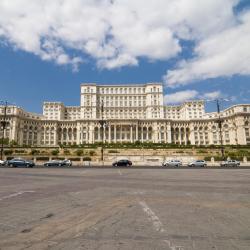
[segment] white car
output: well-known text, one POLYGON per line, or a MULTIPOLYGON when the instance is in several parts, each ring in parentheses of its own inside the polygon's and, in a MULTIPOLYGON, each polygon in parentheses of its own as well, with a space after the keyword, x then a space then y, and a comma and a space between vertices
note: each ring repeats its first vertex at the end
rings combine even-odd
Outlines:
POLYGON ((162 163, 162 166, 165 167, 178 167, 182 166, 182 162, 180 160, 174 159, 173 160, 169 160, 162 163))
POLYGON ((236 160, 226 160, 228 161, 224 161, 220 163, 220 166, 223 167, 235 167, 240 166, 240 162, 236 160))
POLYGON ((1 160, 0 161, 0 166, 4 166, 5 165, 5 161, 1 160))
POLYGON ((189 167, 206 167, 207 165, 206 161, 202 160, 196 160, 188 164, 189 167))

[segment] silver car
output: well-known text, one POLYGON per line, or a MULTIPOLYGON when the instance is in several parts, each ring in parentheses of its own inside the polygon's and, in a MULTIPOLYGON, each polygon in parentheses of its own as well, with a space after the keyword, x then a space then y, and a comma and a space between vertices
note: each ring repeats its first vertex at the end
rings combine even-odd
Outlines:
POLYGON ((196 160, 188 164, 189 167, 206 167, 207 166, 206 161, 202 160, 196 160))
POLYGON ((162 166, 165 167, 178 167, 182 166, 182 162, 179 160, 174 159, 172 160, 166 161, 162 163, 162 166))
POLYGON ((4 166, 6 163, 6 161, 0 160, 0 166, 4 166))
POLYGON ((235 167, 240 166, 240 162, 235 160, 226 160, 228 161, 224 161, 220 163, 220 166, 223 167, 235 167))

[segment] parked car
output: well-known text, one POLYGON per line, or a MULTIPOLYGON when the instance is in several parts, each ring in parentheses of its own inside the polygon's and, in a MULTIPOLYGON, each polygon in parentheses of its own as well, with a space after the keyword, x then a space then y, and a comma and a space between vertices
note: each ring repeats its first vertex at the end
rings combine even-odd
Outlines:
POLYGON ((0 166, 4 166, 6 163, 6 161, 0 160, 0 166))
POLYGON ((206 167, 207 166, 206 161, 202 160, 196 160, 188 164, 189 167, 206 167))
POLYGON ((52 160, 44 163, 44 166, 48 167, 51 166, 56 166, 60 167, 61 166, 65 166, 69 167, 72 166, 72 162, 70 160, 66 159, 64 160, 52 160))
POLYGON ((113 162, 112 166, 116 167, 120 166, 124 166, 129 167, 127 166, 132 166, 132 162, 129 160, 123 159, 125 160, 120 160, 113 162))
POLYGON ((224 161, 220 163, 220 166, 223 167, 235 167, 240 166, 240 162, 235 160, 226 160, 228 161, 224 161))
POLYGON ((35 166, 34 162, 29 160, 27 160, 20 158, 13 158, 15 159, 8 160, 6 163, 7 166, 12 167, 29 167, 31 168, 35 166))
POLYGON ((180 160, 174 159, 173 160, 169 160, 162 163, 162 166, 165 167, 178 167, 182 166, 182 162, 180 160))

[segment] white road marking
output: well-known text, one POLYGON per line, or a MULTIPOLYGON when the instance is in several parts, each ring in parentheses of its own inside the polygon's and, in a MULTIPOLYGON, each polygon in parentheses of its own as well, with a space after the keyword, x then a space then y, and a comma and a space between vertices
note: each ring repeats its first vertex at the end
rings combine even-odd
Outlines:
POLYGON ((145 191, 130 191, 132 192, 127 192, 128 195, 144 195, 145 193, 145 191))
POLYGON ((164 228, 163 227, 162 223, 158 217, 156 215, 148 206, 144 201, 140 201, 139 203, 142 207, 144 212, 148 215, 149 219, 152 221, 153 225, 156 230, 157 231, 161 232, 165 232, 164 228))
MULTIPOLYGON (((165 230, 162 223, 159 218, 150 208, 146 203, 145 201, 141 201, 138 203, 142 206, 143 210, 148 216, 150 220, 150 222, 151 220, 156 231, 161 232, 159 233, 164 233, 165 231, 165 230)), ((180 246, 177 246, 173 244, 170 240, 164 240, 164 241, 168 246, 171 250, 184 250, 184 247, 180 246)))
POLYGON ((17 228, 14 226, 9 224, 1 223, 0 224, 1 225, 8 227, 17 228))
POLYGON ((120 175, 122 175, 122 171, 121 173, 120 168, 118 171, 120 175))
POLYGON ((7 196, 4 196, 0 198, 0 201, 3 201, 1 200, 7 199, 21 195, 25 193, 33 193, 36 191, 19 191, 21 192, 14 193, 7 196))

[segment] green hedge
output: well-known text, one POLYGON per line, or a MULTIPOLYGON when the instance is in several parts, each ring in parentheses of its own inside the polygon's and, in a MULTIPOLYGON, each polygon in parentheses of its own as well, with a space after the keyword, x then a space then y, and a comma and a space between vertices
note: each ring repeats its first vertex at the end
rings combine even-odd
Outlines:
POLYGON ((49 157, 45 157, 41 156, 40 157, 36 157, 36 160, 39 161, 49 161, 49 157))
POLYGON ((206 161, 211 161, 211 156, 205 156, 204 159, 206 161))
POLYGON ((72 157, 67 159, 70 159, 68 160, 74 161, 78 161, 82 160, 78 157, 72 157))
POLYGON ((119 151, 115 150, 109 150, 108 153, 119 153, 119 151))
POLYGON ((66 158, 62 157, 52 157, 52 160, 64 160, 66 158))

